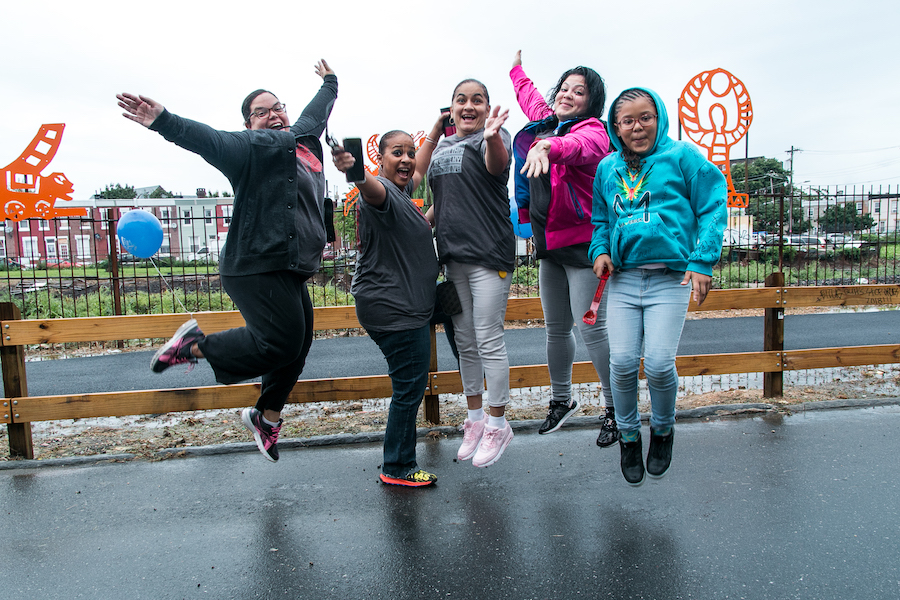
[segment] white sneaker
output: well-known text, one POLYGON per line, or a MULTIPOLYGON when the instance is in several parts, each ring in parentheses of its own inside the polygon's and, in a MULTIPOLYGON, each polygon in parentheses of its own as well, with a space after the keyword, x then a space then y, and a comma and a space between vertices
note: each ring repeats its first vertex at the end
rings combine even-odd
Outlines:
POLYGON ((458 460, 468 460, 477 452, 487 423, 487 415, 483 420, 475 422, 465 418, 463 430, 464 430, 464 438, 457 455, 458 460))
POLYGON ((477 467, 486 467, 492 465, 498 460, 514 436, 508 421, 503 428, 496 428, 489 426, 485 426, 483 435, 478 449, 473 458, 473 465, 477 467))

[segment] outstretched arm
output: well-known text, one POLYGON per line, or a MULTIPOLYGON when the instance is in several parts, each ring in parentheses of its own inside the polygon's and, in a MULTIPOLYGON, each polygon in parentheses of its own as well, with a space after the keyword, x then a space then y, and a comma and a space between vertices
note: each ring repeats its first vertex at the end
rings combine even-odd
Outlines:
POLYGON ((145 96, 124 92, 116 95, 118 101, 118 105, 125 110, 123 116, 148 128, 165 109, 163 105, 145 96))
POLYGON ((324 59, 320 59, 315 66, 316 73, 323 79, 323 83, 319 91, 304 109, 295 123, 291 126, 291 130, 295 137, 310 135, 319 137, 323 132, 337 95, 338 83, 334 72, 324 59))
POLYGON ((486 120, 484 134, 484 139, 486 143, 485 160, 485 166, 490 174, 496 176, 501 174, 506 167, 509 161, 509 154, 500 135, 500 129, 507 119, 509 113, 509 109, 501 110, 499 106, 494 108, 486 120))
POLYGON ((418 188, 428 169, 430 164, 431 157, 440 137, 443 133, 443 120, 451 113, 447 112, 442 112, 433 126, 431 131, 426 137, 425 141, 416 153, 417 164, 415 173, 413 177, 413 189, 418 188))
MULTIPOLYGON (((357 184, 357 188, 365 202, 377 208, 384 204, 386 196, 386 191, 384 185, 373 176, 364 170, 364 181, 357 184)), ((336 168, 344 174, 355 164, 355 159, 351 153, 344 151, 343 147, 337 145, 332 148, 333 161, 336 168)))

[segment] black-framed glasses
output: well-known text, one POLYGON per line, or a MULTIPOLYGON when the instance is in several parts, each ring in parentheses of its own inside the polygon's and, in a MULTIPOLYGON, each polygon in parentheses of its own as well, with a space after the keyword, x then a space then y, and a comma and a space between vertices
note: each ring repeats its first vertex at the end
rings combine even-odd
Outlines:
POLYGON ((252 111, 251 115, 256 117, 260 119, 266 118, 269 114, 270 111, 276 114, 280 114, 284 112, 286 108, 286 104, 280 103, 280 102, 268 109, 264 108, 258 108, 252 111))
POLYGON ((657 117, 655 114, 646 113, 635 119, 631 117, 624 117, 616 123, 621 129, 629 130, 634 128, 635 125, 639 122, 642 127, 646 127, 652 124, 657 117))

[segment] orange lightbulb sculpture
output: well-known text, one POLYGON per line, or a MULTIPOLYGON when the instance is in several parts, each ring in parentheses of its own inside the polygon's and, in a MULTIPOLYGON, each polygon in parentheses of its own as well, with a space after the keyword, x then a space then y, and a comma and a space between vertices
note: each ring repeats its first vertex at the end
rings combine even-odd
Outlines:
POLYGON ((678 102, 680 121, 690 140, 707 149, 709 160, 723 169, 728 183, 728 207, 746 208, 749 204, 748 194, 736 193, 732 180, 729 157, 730 148, 744 137, 752 121, 752 104, 745 86, 739 79, 723 68, 699 73, 686 85, 678 102))

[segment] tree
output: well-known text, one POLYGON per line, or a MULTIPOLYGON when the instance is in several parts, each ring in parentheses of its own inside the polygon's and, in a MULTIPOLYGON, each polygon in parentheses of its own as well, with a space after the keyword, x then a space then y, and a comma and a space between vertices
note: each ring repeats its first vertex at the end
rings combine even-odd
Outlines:
POLYGON ((117 183, 114 188, 109 185, 107 185, 104 190, 98 194, 99 197, 105 199, 132 199, 136 198, 135 187, 126 185, 124 187, 117 183))
POLYGON ((779 211, 781 206, 780 198, 768 196, 756 198, 752 198, 746 212, 754 217, 754 227, 756 231, 765 231, 771 233, 777 233, 780 229, 779 222, 784 221, 784 233, 791 232, 796 233, 808 231, 811 227, 810 221, 803 219, 803 214, 800 197, 784 196, 784 215, 781 219, 779 211), (791 202, 793 202, 793 208, 791 211, 791 202))
POLYGON ((732 179, 735 189, 753 195, 767 194, 772 195, 777 191, 779 187, 784 187, 786 192, 790 179, 790 172, 785 169, 781 161, 771 158, 762 157, 751 160, 748 171, 749 176, 747 185, 745 187, 745 166, 744 161, 733 161, 731 167, 732 179))
POLYGON ((840 233, 857 231, 869 229, 875 226, 875 221, 869 214, 859 215, 855 203, 844 203, 846 204, 832 205, 827 207, 819 219, 819 224, 821 229, 828 233, 840 233))

